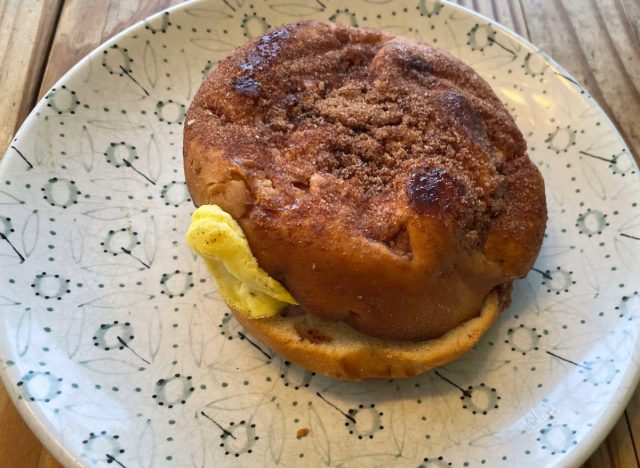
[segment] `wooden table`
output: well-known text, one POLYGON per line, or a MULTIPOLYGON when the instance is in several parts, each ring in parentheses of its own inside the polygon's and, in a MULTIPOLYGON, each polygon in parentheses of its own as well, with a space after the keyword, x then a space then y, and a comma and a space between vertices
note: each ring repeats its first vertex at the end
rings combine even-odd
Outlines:
MULTIPOLYGON (((584 84, 620 129, 636 158, 640 155, 640 26, 640 0, 457 0, 462 4, 500 22, 544 49, 584 84)), ((168 0, 0 0, 0 155, 4 153, 13 135, 38 99, 75 63, 114 34, 145 17, 180 1, 168 0)), ((33 435, 12 405, 4 389, 0 384, 0 467, 56 467, 60 466, 33 435)), ((589 467, 640 467, 640 388, 611 433, 585 465, 589 467)))

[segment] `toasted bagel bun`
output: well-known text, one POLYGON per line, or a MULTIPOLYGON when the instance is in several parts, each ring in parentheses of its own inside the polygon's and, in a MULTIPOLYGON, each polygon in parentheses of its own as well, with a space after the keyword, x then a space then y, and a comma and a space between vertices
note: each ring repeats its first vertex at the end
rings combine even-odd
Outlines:
POLYGON ((291 329, 297 322, 284 316, 256 322, 237 316, 247 329, 296 362, 337 375, 359 379, 371 375, 405 374, 447 361, 468 349, 492 320, 482 318, 489 308, 496 313, 507 301, 490 299, 495 289, 527 274, 540 250, 547 216, 543 178, 526 153, 526 144, 513 119, 486 82, 468 66, 440 49, 389 33, 316 21, 299 21, 249 41, 216 66, 203 83, 186 114, 184 136, 184 167, 187 184, 195 205, 216 204, 233 216, 241 227, 260 266, 287 289, 312 321, 337 334, 330 347, 296 341, 291 329), (400 360, 396 366, 384 359, 378 368, 371 362, 358 371, 354 356, 377 355, 376 345, 400 360), (466 341, 454 330, 474 330, 466 341), (343 365, 323 361, 328 358, 344 360, 343 365))
POLYGON ((202 84, 187 114, 184 138, 184 163, 187 185, 196 205, 215 203, 234 217, 242 228, 261 267, 282 284, 306 311, 326 320, 343 322, 367 335, 390 340, 423 340, 436 338, 478 315, 483 299, 496 286, 527 274, 540 248, 546 220, 546 208, 542 176, 527 155, 525 141, 506 109, 488 86, 472 69, 443 51, 409 39, 374 30, 353 28, 315 21, 303 21, 277 29, 242 46, 216 67, 202 84))
POLYGON ((370 378, 396 378, 413 376, 451 362, 471 350, 478 340, 494 322, 509 300, 510 284, 494 290, 485 298, 479 316, 465 322, 436 339, 415 342, 383 340, 365 335, 340 322, 329 322, 294 307, 282 314, 266 319, 252 320, 233 310, 235 317, 248 332, 288 360, 314 372, 344 380, 362 380, 370 378))

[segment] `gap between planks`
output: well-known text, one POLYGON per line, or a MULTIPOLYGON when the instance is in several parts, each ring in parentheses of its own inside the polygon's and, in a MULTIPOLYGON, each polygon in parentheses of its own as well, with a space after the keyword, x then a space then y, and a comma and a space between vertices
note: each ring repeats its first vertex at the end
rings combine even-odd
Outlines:
POLYGON ((43 70, 62 5, 62 0, 45 0, 41 2, 4 0, 0 2, 0 76, 3 82, 0 91, 0 159, 8 147, 16 131, 33 106, 36 98, 43 70))

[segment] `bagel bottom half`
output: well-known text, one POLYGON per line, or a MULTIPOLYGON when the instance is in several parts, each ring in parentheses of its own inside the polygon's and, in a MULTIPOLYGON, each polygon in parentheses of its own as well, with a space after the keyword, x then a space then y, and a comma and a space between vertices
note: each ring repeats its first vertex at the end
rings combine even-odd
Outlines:
POLYGON ((423 341, 390 341, 364 335, 343 323, 324 320, 294 307, 270 318, 251 319, 232 309, 237 320, 248 332, 285 358, 309 370, 343 380, 362 380, 370 378, 396 378, 413 376, 453 361, 472 349, 479 339, 494 322, 509 302, 511 283, 505 283, 492 290, 484 300, 479 316, 462 323, 439 338, 423 341))

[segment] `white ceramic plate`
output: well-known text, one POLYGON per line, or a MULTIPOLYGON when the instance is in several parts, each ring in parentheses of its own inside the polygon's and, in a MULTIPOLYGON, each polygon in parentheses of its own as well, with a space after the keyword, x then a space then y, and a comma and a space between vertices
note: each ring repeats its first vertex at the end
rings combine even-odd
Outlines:
POLYGON ((160 14, 120 34, 73 68, 38 104, 17 135, 0 166, 0 361, 4 383, 31 427, 58 459, 69 465, 172 466, 421 466, 576 465, 600 444, 622 411, 638 381, 640 354, 640 182, 634 161, 609 119, 576 81, 535 47, 487 19, 460 8, 431 0, 363 1, 226 0, 193 2, 160 14), (205 74, 234 47, 271 27, 303 17, 330 19, 415 36, 451 51, 483 74, 513 113, 546 180, 550 215, 545 242, 534 271, 514 288, 513 304, 471 354, 453 364, 413 379, 344 383, 311 374, 285 362, 263 346, 243 338, 238 324, 228 315, 205 269, 184 244, 183 237, 192 209, 181 170, 181 127, 185 110, 205 74), (297 438, 298 428, 310 428, 309 436, 297 438))

